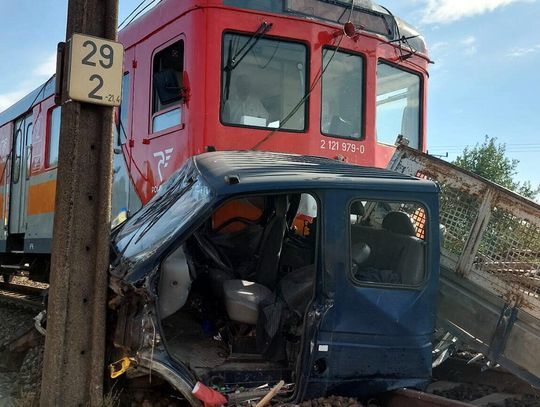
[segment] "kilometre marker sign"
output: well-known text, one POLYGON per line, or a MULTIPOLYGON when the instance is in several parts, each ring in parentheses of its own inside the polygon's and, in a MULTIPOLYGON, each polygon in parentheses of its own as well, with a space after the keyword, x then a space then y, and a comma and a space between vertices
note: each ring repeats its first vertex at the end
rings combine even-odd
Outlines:
POLYGON ((123 61, 123 47, 120 43, 91 36, 74 33, 69 43, 69 53, 68 94, 69 98, 77 101, 110 106, 119 106, 121 99, 122 65, 123 61))

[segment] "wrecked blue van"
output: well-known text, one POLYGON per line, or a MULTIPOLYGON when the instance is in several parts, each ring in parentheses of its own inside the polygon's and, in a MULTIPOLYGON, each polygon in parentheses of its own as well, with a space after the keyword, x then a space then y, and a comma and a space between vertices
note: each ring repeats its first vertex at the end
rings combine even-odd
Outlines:
POLYGON ((110 287, 112 376, 153 386, 168 386, 180 397, 197 406, 192 390, 198 380, 231 397, 248 399, 259 387, 286 381, 278 397, 294 402, 326 395, 367 396, 402 387, 422 388, 430 381, 439 265, 438 186, 431 182, 380 169, 360 167, 324 158, 264 152, 208 152, 192 158, 162 186, 150 203, 112 232, 110 287))

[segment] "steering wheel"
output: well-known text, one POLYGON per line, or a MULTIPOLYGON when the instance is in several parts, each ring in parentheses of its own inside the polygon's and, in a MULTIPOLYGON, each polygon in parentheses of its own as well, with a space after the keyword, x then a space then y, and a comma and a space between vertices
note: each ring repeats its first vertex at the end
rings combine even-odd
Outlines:
POLYGON ((205 255, 219 268, 228 271, 232 271, 232 265, 228 257, 222 254, 218 249, 211 241, 201 234, 195 231, 194 236, 200 248, 205 255))

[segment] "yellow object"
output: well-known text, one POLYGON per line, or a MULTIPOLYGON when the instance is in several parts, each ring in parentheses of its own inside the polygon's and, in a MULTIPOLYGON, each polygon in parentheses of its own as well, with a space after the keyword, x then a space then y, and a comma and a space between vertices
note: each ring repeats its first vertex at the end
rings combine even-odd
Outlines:
POLYGON ((128 357, 124 357, 124 358, 119 360, 119 361, 112 363, 109 365, 110 375, 112 379, 116 378, 125 373, 130 366, 131 365, 131 361, 128 357))

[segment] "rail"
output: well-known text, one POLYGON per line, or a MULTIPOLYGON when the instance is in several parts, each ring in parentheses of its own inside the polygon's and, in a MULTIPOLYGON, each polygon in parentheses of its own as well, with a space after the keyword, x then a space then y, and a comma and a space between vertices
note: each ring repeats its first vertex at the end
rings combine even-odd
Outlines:
POLYGON ((0 303, 15 305, 20 308, 25 308, 34 311, 42 311, 45 307, 43 303, 43 296, 45 289, 23 285, 3 282, 0 282, 0 303))

